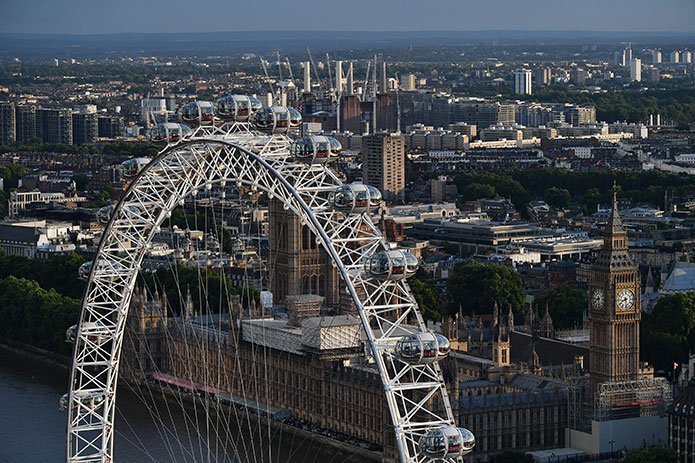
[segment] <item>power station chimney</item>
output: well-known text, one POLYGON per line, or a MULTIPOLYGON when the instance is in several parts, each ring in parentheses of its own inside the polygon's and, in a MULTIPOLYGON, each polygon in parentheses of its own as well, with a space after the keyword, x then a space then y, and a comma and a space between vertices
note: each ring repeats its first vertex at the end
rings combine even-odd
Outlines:
POLYGON ((342 81, 343 83, 342 65, 342 61, 338 60, 340 61, 336 61, 335 76, 335 88, 337 93, 342 94, 343 88, 342 81))
POLYGON ((349 64, 347 80, 347 91, 348 95, 353 95, 354 93, 354 81, 353 68, 353 64, 351 61, 349 64))

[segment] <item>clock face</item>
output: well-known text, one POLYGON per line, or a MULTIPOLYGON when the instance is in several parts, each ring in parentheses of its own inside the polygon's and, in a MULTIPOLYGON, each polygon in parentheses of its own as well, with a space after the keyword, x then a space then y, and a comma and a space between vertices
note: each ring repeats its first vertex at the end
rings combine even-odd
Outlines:
POLYGON ((632 309, 634 305, 635 301, 635 294, 632 290, 628 289, 623 289, 618 293, 617 300, 617 305, 620 310, 625 311, 632 309))
POLYGON ((602 308, 604 304, 605 299, 604 297, 604 293, 602 289, 595 289, 592 294, 591 299, 593 308, 598 310, 602 308))

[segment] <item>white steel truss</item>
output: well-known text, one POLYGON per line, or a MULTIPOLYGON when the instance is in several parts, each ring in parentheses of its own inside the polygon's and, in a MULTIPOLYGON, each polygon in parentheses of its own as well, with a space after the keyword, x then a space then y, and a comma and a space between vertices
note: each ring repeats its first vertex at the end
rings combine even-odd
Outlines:
POLYGON ((369 350, 381 377, 395 432, 397 446, 402 463, 421 463, 431 460, 418 452, 418 440, 428 429, 454 425, 454 419, 440 368, 437 363, 414 365, 404 362, 394 351, 396 342, 406 335, 427 331, 406 280, 377 280, 364 272, 365 258, 389 247, 368 214, 345 215, 330 208, 327 195, 343 183, 338 175, 324 165, 297 162, 289 154, 289 137, 258 134, 242 123, 223 127, 198 128, 190 138, 165 148, 134 180, 117 206, 105 231, 93 264, 84 300, 76 339, 70 389, 67 456, 68 463, 112 463, 116 390, 125 322, 140 265, 153 237, 163 222, 186 197, 215 184, 233 183, 278 199, 299 217, 329 254, 358 310, 369 344, 369 350))

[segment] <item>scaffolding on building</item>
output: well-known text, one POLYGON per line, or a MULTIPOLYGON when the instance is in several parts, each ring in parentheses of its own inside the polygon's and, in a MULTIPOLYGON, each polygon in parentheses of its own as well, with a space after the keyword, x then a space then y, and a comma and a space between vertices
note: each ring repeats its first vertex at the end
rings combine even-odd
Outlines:
POLYGON ((597 421, 605 421, 638 417, 657 416, 663 416, 672 402, 672 394, 670 385, 665 378, 655 378, 653 379, 643 379, 621 382, 607 382, 599 385, 594 395, 593 402, 593 419, 597 421))
POLYGON ((586 411, 590 410, 587 392, 588 388, 588 376, 574 376, 569 379, 568 388, 568 428, 579 430, 590 430, 590 420, 586 419, 590 416, 586 411))

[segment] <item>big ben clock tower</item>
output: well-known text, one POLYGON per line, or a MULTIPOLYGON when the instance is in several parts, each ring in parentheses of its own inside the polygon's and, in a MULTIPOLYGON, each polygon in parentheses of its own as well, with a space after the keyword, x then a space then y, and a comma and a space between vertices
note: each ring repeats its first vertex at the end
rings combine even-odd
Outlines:
POLYGON ((639 325, 641 316, 640 305, 640 282, 638 269, 630 256, 627 245, 627 234, 623 226, 618 210, 616 190, 614 185, 612 209, 609 220, 603 235, 604 242, 602 247, 595 256, 589 279, 590 361, 590 380, 592 393, 600 383, 637 380, 639 364, 639 325))

